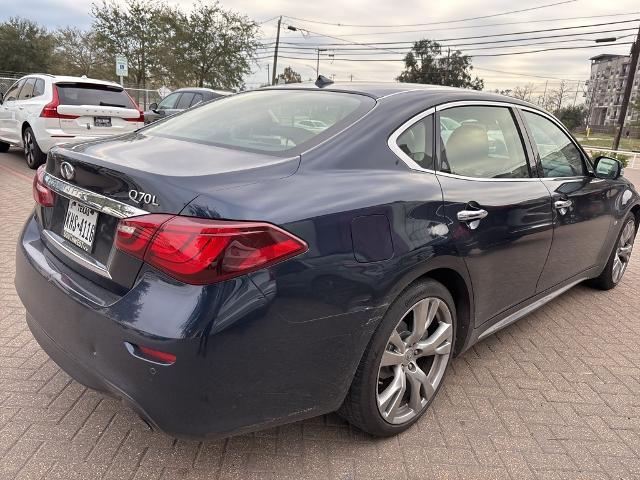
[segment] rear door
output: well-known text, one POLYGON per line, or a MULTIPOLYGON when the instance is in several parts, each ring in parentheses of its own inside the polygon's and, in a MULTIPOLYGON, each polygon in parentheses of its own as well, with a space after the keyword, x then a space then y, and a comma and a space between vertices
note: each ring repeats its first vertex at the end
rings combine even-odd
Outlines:
POLYGON ((58 113, 64 116, 60 121, 60 127, 65 134, 76 136, 90 136, 113 135, 132 131, 139 127, 138 122, 140 115, 137 106, 122 87, 114 85, 107 85, 87 83, 74 83, 65 82, 56 84, 59 100, 58 113))
POLYGON ((440 142, 438 178, 443 190, 445 212, 454 244, 466 264, 473 284, 476 320, 478 325, 536 294, 536 285, 551 245, 552 231, 551 199, 548 191, 532 167, 531 151, 519 124, 519 119, 510 106, 472 102, 465 102, 438 107, 436 140, 440 142))
POLYGON ((611 186, 608 181, 596 178, 591 173, 591 167, 585 155, 566 131, 551 117, 537 111, 522 109, 522 115, 536 155, 541 178, 552 196, 554 231, 553 243, 538 286, 538 291, 543 291, 598 264, 604 251, 607 247, 606 241, 613 219, 613 214, 607 200, 611 186))

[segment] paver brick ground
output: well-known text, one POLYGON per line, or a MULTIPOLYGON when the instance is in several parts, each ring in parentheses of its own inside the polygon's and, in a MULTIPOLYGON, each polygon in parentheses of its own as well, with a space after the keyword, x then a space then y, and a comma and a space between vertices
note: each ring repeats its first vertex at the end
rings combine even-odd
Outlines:
MULTIPOLYGON (((429 412, 406 433, 390 439, 374 439, 349 426, 334 414, 264 431, 218 441, 194 442, 173 439, 161 433, 149 431, 134 413, 115 400, 81 386, 66 375, 40 349, 25 324, 23 308, 13 286, 15 245, 21 228, 32 207, 30 172, 16 150, 0 157, 0 479, 222 479, 300 479, 452 478, 573 479, 640 478, 640 264, 636 256, 619 287, 606 293, 579 285, 538 311, 480 343, 455 360, 442 389, 429 412)), ((640 182, 640 171, 627 170, 627 176, 640 182)))

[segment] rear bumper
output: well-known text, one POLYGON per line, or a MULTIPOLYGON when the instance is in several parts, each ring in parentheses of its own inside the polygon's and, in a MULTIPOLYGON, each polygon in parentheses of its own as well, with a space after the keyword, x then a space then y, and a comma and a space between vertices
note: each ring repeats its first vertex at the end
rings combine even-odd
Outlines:
POLYGON ((90 284, 49 252, 41 241, 35 220, 31 218, 27 223, 17 249, 15 282, 17 291, 27 310, 27 322, 35 338, 56 363, 75 379, 92 388, 109 392, 121 398, 153 425, 174 436, 191 438, 220 437, 290 422, 335 410, 341 404, 370 333, 370 312, 330 317, 299 324, 287 321, 273 309, 272 304, 251 279, 243 277, 209 287, 186 286, 169 281, 152 272, 145 273, 131 290, 121 297, 101 292, 95 284, 90 284), (133 356, 125 346, 126 342, 176 354, 176 362, 169 366, 152 363, 133 356))

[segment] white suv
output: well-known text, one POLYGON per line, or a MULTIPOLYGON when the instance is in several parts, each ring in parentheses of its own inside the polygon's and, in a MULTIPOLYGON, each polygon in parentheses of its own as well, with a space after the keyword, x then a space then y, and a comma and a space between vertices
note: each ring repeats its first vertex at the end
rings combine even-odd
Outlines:
POLYGON ((0 96, 0 152, 8 151, 10 145, 23 146, 28 167, 35 169, 46 160, 46 156, 50 148, 58 144, 94 139, 100 137, 134 131, 144 125, 144 115, 135 102, 121 86, 113 82, 90 79, 83 77, 56 76, 44 74, 35 74, 21 78, 7 90, 4 96, 0 96))

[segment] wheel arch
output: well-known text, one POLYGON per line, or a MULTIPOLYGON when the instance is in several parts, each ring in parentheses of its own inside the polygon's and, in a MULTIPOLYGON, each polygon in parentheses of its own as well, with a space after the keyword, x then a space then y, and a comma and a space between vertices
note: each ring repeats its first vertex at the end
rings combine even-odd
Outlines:
POLYGON ((394 299, 409 286, 415 283, 428 278, 435 280, 443 284, 451 294, 454 300, 456 309, 457 330, 454 348, 454 355, 458 355, 468 348, 472 339, 472 334, 475 327, 474 308, 474 300, 472 286, 466 267, 462 259, 455 257, 448 261, 443 257, 436 257, 429 265, 398 282, 397 289, 393 295, 394 299))

